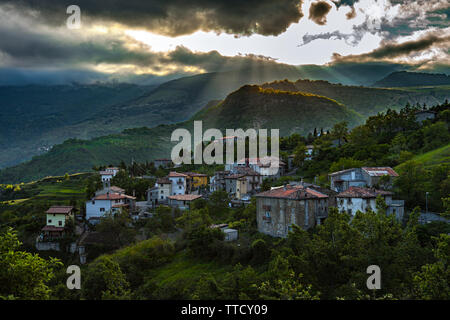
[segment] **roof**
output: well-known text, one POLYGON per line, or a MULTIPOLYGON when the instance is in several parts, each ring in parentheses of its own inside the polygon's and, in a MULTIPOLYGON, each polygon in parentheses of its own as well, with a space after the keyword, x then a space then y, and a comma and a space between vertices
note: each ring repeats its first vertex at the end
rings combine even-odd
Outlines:
POLYGON ((191 177, 208 177, 206 176, 208 175, 199 173, 191 172, 186 172, 185 174, 191 177))
POLYGON ((237 164, 244 164, 248 162, 250 164, 256 164, 260 166, 270 166, 270 163, 273 161, 278 161, 278 162, 280 166, 284 166, 285 164, 279 157, 271 156, 264 156, 266 157, 258 158, 260 157, 254 158, 245 158, 238 161, 237 160, 237 164))
POLYGON ((187 175, 182 173, 174 172, 170 172, 168 176, 169 177, 187 177, 187 175))
POLYGON ((168 198, 172 200, 183 201, 192 201, 203 197, 200 195, 186 194, 182 194, 184 195, 176 195, 168 196, 168 198))
POLYGON ((64 227, 49 226, 47 225, 45 226, 40 230, 45 231, 55 231, 60 232, 64 231, 64 227))
POLYGON ((379 195, 392 195, 393 193, 388 191, 372 189, 360 187, 350 187, 350 188, 343 192, 339 193, 336 197, 341 198, 375 198, 379 195))
POLYGON ((46 213, 51 214, 68 214, 74 209, 73 206, 51 206, 46 212, 46 213))
POLYGON ((95 197, 94 196, 94 200, 111 200, 128 199, 135 199, 137 198, 128 195, 115 193, 108 193, 106 194, 102 194, 95 197))
POLYGON ((289 185, 281 187, 275 188, 271 190, 260 193, 255 195, 255 197, 272 198, 277 198, 298 200, 303 199, 314 199, 312 198, 319 199, 328 198, 328 196, 316 190, 310 188, 306 188, 302 186, 296 186, 289 185))
POLYGON ((334 176, 349 172, 356 170, 358 170, 358 168, 349 168, 351 169, 347 169, 339 171, 329 174, 329 176, 334 176))
POLYGON ((382 176, 387 175, 395 177, 396 177, 400 176, 390 167, 364 167, 361 169, 371 176, 382 176))
POLYGON ((165 177, 163 178, 158 178, 157 181, 158 184, 171 184, 171 182, 169 178, 165 177))
POLYGON ((99 174, 102 175, 113 175, 113 172, 105 171, 100 171, 99 174))
POLYGON ((253 168, 247 167, 237 167, 236 170, 238 173, 239 174, 247 176, 258 176, 261 175, 252 169, 253 168))

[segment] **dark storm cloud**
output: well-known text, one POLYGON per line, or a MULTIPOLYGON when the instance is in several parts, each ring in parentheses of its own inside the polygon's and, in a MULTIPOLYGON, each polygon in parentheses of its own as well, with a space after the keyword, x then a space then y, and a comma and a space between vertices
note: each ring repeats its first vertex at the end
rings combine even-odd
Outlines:
POLYGON ((319 1, 311 4, 309 11, 309 19, 320 25, 325 25, 327 21, 326 18, 327 14, 328 14, 332 7, 330 4, 324 1, 319 1))
POLYGON ((357 62, 380 61, 387 61, 395 58, 409 56, 413 56, 424 51, 432 48, 443 49, 447 48, 450 44, 450 35, 441 35, 437 32, 431 32, 416 40, 399 43, 384 43, 378 48, 366 54, 342 56, 334 53, 334 62, 357 62))
MULTIPOLYGON (((302 16, 301 9, 301 0, 222 0, 218 1, 204 0, 150 0, 146 1, 138 0, 117 1, 97 0, 78 0, 74 2, 81 8, 82 18, 94 21, 102 20, 116 22, 132 27, 140 27, 161 34, 173 36, 190 34, 198 30, 222 32, 240 35, 249 35, 255 33, 266 35, 277 35, 285 31, 291 24, 299 21, 302 16)), ((66 8, 75 1, 61 0, 0 0, 0 4, 11 4, 24 10, 33 9, 43 14, 44 22, 59 25, 64 24, 67 18, 66 8)))

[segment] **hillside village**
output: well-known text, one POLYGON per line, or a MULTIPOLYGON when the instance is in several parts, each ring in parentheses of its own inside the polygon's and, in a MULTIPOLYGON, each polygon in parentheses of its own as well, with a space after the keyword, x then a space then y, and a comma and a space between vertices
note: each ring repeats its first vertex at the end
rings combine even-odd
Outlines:
MULTIPOLYGON (((370 117, 365 126, 349 131, 344 123, 339 123, 329 130, 318 129, 304 138, 295 134, 280 139, 281 157, 243 158, 224 165, 174 165, 170 159, 158 159, 144 163, 119 164, 99 167, 82 179, 86 193, 75 201, 40 202, 32 210, 45 216, 45 221, 33 219, 33 249, 42 254, 56 254, 90 269, 99 261, 126 251, 156 246, 153 252, 143 256, 157 258, 162 253, 161 266, 180 254, 202 261, 211 257, 222 264, 244 263, 255 267, 261 263, 270 267, 269 261, 281 259, 280 253, 297 237, 303 238, 295 246, 306 245, 315 239, 315 234, 324 232, 339 220, 350 228, 357 228, 362 219, 378 219, 384 228, 409 228, 413 220, 427 235, 425 239, 449 227, 448 204, 445 200, 448 176, 448 163, 439 164, 426 174, 414 161, 401 158, 413 159, 405 146, 409 139, 417 139, 413 133, 404 139, 401 132, 426 132, 421 137, 424 151, 448 145, 448 133, 442 132, 441 127, 448 111, 448 104, 430 109, 415 108, 370 117), (373 130, 377 139, 388 139, 392 152, 376 151, 378 145, 359 144, 355 133, 366 128, 373 130), (372 159, 363 161, 347 156, 348 149, 352 155, 358 152, 372 159), (441 137, 433 131, 432 139, 428 139, 426 130, 436 127, 441 137), (269 170, 272 163, 277 163, 278 171, 269 170), (394 138, 390 132, 384 133, 379 129, 397 132, 394 138), (397 146, 405 148, 398 154, 397 146), (425 177, 434 183, 425 182, 425 177), (425 184, 427 189, 418 188, 425 184)), ((314 280, 314 284, 321 287, 327 297, 336 296, 334 285, 314 280)), ((79 177, 66 175, 49 184, 75 183, 79 177)), ((22 184, 6 190, 17 197, 30 187, 22 184)), ((146 297, 164 297, 162 290, 170 290, 162 285, 146 297)), ((142 278, 129 280, 130 285, 137 288, 142 278)), ((303 263, 289 262, 292 268, 300 267, 303 263)), ((178 293, 170 291, 169 298, 177 297, 178 293)), ((172 290, 177 290, 184 285, 179 284, 172 290)), ((376 141, 366 137, 364 141, 376 141)))

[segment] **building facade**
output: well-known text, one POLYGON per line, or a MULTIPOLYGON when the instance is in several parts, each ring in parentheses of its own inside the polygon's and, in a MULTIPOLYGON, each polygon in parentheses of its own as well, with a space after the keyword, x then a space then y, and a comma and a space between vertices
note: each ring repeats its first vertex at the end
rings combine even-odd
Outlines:
POLYGON ((292 229, 292 225, 296 225, 306 230, 319 224, 328 216, 328 196, 313 189, 300 186, 296 186, 286 185, 288 186, 279 187, 256 195, 257 219, 258 231, 275 237, 281 237, 285 238, 292 229))

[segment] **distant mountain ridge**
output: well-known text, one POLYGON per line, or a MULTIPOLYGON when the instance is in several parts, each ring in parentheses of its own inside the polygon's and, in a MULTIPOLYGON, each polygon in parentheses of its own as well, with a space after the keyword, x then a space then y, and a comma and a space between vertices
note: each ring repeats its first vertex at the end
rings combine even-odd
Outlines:
POLYGON ((373 84, 374 87, 406 87, 427 86, 431 86, 450 85, 450 76, 443 74, 420 73, 414 72, 400 71, 402 72, 394 72, 390 74, 386 77, 380 80, 373 84))
POLYGON ((88 140, 70 139, 61 144, 57 145, 45 154, 35 157, 30 161, 0 171, 0 183, 11 183, 34 180, 51 175, 62 175, 66 173, 90 171, 94 165, 115 164, 122 160, 129 162, 132 158, 136 161, 148 161, 160 157, 168 157, 172 148, 175 144, 170 141, 171 133, 177 128, 186 128, 192 132, 194 120, 203 120, 203 130, 213 127, 221 129, 274 128, 279 128, 282 135, 298 132, 304 134, 312 131, 314 127, 328 129, 336 122, 347 121, 352 125, 359 123, 363 118, 343 105, 331 99, 311 94, 265 89, 259 86, 251 85, 246 85, 227 96, 226 100, 207 104, 203 110, 195 115, 191 120, 175 124, 158 126, 154 128, 146 128, 128 129, 119 134, 109 135, 88 140))

